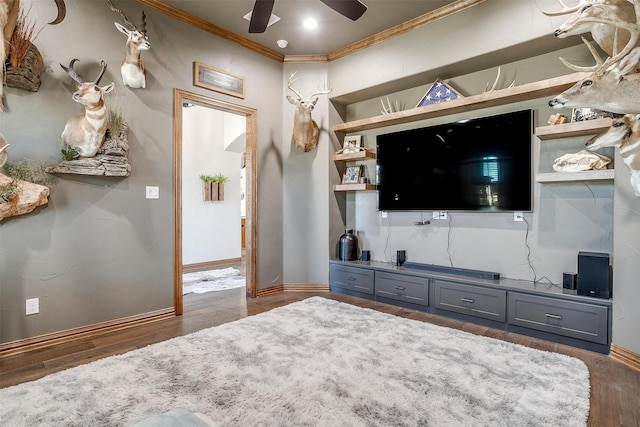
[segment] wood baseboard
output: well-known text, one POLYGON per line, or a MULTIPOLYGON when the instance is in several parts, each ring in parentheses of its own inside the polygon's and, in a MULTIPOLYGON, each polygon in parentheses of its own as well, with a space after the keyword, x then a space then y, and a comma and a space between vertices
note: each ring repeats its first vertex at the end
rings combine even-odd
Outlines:
POLYGON ((637 354, 614 344, 611 344, 610 350, 610 354, 609 354, 611 358, 620 362, 636 370, 640 371, 640 354, 637 354))
POLYGON ((276 294, 281 293, 284 291, 284 285, 281 284, 270 287, 257 290, 256 297, 262 297, 276 294))
POLYGON ((330 284, 319 284, 297 283, 286 283, 282 286, 284 286, 284 292, 330 292, 330 284))
POLYGON ((262 297, 276 294, 286 292, 330 292, 330 284, 319 284, 297 283, 284 283, 286 284, 281 284, 267 288, 257 290, 257 297, 262 297))
POLYGON ((222 266, 229 265, 238 264, 242 262, 242 258, 234 258, 230 259, 212 261, 183 265, 183 273, 187 273, 208 270, 217 268, 222 266))
POLYGON ((162 320, 176 316, 174 308, 167 308, 150 312, 93 324, 38 336, 4 343, 0 343, 0 358, 18 354, 59 344, 73 341, 80 338, 85 338, 90 336, 134 327, 153 322, 162 320))

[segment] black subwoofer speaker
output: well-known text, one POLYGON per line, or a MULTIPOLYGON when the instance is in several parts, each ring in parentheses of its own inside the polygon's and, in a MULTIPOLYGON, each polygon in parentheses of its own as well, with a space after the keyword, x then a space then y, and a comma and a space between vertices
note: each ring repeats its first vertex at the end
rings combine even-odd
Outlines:
POLYGON ((581 295, 607 299, 611 298, 612 292, 612 283, 610 261, 610 257, 608 253, 586 252, 578 252, 578 259, 577 295, 581 295))

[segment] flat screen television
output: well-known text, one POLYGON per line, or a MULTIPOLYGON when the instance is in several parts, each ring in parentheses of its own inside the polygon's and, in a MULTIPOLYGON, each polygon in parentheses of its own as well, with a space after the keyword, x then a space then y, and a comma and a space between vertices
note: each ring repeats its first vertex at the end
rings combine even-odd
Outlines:
POLYGON ((533 110, 523 110, 514 112, 380 135, 377 136, 377 156, 376 169, 378 189, 378 210, 383 211, 406 211, 421 210, 502 212, 507 211, 532 211, 532 154, 533 110))

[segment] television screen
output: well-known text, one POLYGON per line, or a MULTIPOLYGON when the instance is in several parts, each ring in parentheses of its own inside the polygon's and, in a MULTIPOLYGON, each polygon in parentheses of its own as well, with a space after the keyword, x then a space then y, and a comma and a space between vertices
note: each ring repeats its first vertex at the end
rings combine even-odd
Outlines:
POLYGON ((381 135, 377 135, 377 158, 376 169, 378 188, 378 209, 383 211, 437 210, 486 211, 532 211, 532 154, 533 110, 523 110, 515 112, 381 135))

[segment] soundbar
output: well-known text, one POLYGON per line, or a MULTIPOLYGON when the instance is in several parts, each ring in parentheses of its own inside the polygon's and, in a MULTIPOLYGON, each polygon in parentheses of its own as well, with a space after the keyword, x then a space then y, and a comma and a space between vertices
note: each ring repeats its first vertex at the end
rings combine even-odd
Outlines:
POLYGON ((500 280, 500 273, 478 270, 460 268, 417 263, 411 262, 405 262, 403 266, 407 269, 414 269, 430 271, 442 273, 462 275, 465 276, 491 280, 500 280))

